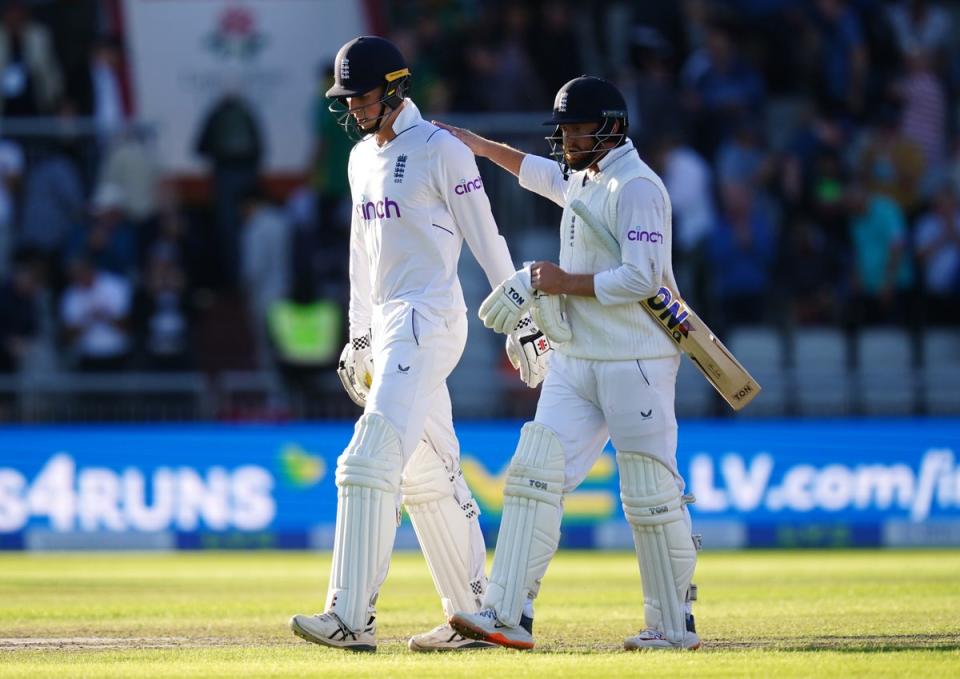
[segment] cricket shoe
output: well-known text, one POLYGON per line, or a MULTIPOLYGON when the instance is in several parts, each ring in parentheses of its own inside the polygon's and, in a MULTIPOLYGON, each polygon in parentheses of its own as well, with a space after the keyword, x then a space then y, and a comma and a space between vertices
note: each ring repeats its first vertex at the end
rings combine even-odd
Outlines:
POLYGON ((329 612, 310 616, 297 614, 290 619, 290 627, 294 634, 307 641, 320 645, 360 652, 376 652, 376 622, 374 614, 370 616, 364 629, 360 631, 354 631, 347 627, 335 613, 329 612))
POLYGON ((488 649, 497 646, 490 642, 468 638, 456 631, 448 624, 436 626, 433 630, 411 637, 408 643, 409 650, 416 652, 433 652, 488 649))
POLYGON ((514 627, 503 624, 498 620, 495 612, 488 607, 476 613, 459 612, 450 618, 450 626, 464 636, 469 638, 493 643, 502 646, 519 650, 531 650, 534 646, 532 634, 532 618, 525 616, 521 616, 520 625, 514 627))
POLYGON ((696 632, 686 631, 682 642, 675 642, 668 640, 659 630, 645 629, 638 634, 624 640, 624 650, 678 649, 689 650, 695 650, 700 647, 701 642, 696 632))

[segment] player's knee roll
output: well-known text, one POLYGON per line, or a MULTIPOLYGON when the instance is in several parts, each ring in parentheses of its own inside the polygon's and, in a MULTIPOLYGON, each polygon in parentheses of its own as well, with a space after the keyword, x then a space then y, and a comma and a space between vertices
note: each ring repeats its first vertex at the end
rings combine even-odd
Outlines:
POLYGON ((356 425, 354 435, 347 447, 337 460, 336 482, 338 486, 352 485, 368 487, 395 493, 399 491, 402 462, 402 447, 399 435, 393 425, 381 415, 376 413, 370 413, 362 415, 356 425))
POLYGON ((539 423, 529 422, 522 429, 517 448, 509 468, 504 493, 508 496, 524 497, 551 504, 559 507, 561 503, 565 470, 565 457, 561 443, 553 431, 539 423))
POLYGON ((445 467, 440 459, 430 446, 422 442, 417 447, 405 466, 401 479, 400 487, 402 495, 402 501, 405 505, 420 504, 435 502, 454 495, 454 486, 451 474, 445 467))
POLYGON ((621 499, 627 520, 634 526, 645 526, 661 525, 683 520, 682 511, 682 496, 674 476, 667 467, 653 457, 633 452, 617 451, 617 459, 620 475, 621 499))

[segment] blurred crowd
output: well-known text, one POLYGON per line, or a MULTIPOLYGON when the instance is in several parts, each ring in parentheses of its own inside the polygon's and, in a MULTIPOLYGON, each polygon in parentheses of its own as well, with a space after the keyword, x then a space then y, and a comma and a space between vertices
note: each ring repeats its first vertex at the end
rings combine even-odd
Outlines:
MULTIPOLYGON (((960 324, 960 3, 917 0, 697 0, 577 3, 568 1, 384 0, 371 3, 373 28, 397 42, 414 72, 412 96, 429 118, 449 113, 546 112, 559 85, 584 72, 615 80, 628 97, 631 133, 644 159, 661 174, 673 199, 675 268, 680 289, 716 327, 746 324, 895 325, 960 324)), ((250 358, 228 367, 274 368, 280 362, 328 364, 340 349, 350 197, 343 165, 350 148, 320 95, 333 74, 320 64, 313 121, 314 144, 302 187, 269 196, 262 184, 263 141, 249 102, 228 93, 198 123, 195 151, 209 167, 210 189, 199 203, 182 200, 152 158, 150 133, 132 121, 123 44, 101 2, 0 2, 0 358, 1 372, 63 368, 80 371, 205 369, 232 353, 250 358), (26 122, 45 120, 59 131, 35 134, 26 122)))
MULTIPOLYGON (((339 351, 347 276, 342 266, 349 222, 332 230, 336 244, 330 247, 316 227, 336 221, 311 183, 289 196, 270 195, 263 173, 264 140, 252 104, 236 92, 226 91, 197 122, 194 151, 209 169, 208 185, 192 192, 161 172, 156 160, 154 131, 133 118, 125 46, 119 36, 115 3, 99 0, 0 1, 0 314, 0 374, 51 374, 61 370, 88 372, 260 369, 276 373, 283 356, 309 363, 329 363, 339 351)), ((349 150, 324 134, 323 154, 336 147, 341 166, 349 150)), ((340 181, 338 172, 330 172, 330 182, 340 181)))
POLYGON ((544 111, 561 83, 582 73, 606 76, 625 90, 631 115, 631 133, 644 159, 662 175, 673 201, 675 269, 681 291, 719 325, 763 323, 838 324, 848 328, 869 324, 960 324, 960 140, 957 117, 960 88, 960 4, 923 0, 696 0, 584 3, 555 0, 529 3, 426 1, 383 4, 393 36, 411 58, 415 96, 428 111, 544 111))

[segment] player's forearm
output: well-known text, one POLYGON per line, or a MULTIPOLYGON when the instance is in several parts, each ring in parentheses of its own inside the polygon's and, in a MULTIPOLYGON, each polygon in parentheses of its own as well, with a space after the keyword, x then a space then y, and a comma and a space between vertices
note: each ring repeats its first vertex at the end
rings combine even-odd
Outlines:
POLYGON ((477 155, 487 158, 496 164, 510 172, 515 176, 519 176, 521 165, 526 154, 503 143, 493 141, 485 138, 478 151, 477 155))
POLYGON ((587 297, 596 297, 594 282, 594 274, 574 274, 566 273, 561 279, 561 293, 566 294, 587 297))

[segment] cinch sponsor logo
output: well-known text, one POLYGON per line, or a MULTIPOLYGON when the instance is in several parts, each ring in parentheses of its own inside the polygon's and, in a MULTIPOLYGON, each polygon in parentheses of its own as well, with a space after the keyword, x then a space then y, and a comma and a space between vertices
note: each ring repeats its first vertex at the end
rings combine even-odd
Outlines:
POLYGON ((660 232, 634 229, 629 231, 628 232, 627 237, 629 241, 641 242, 646 241, 652 243, 662 243, 664 239, 663 234, 660 232))
POLYGON ((360 218, 368 221, 375 218, 386 219, 395 216, 399 218, 401 214, 398 203, 385 196, 384 200, 375 202, 372 201, 362 202, 355 206, 357 213, 360 218))
POLYGON ((475 190, 481 190, 483 187, 481 176, 478 176, 472 180, 466 180, 462 179, 460 183, 455 188, 455 193, 458 195, 463 195, 471 192, 475 190))

